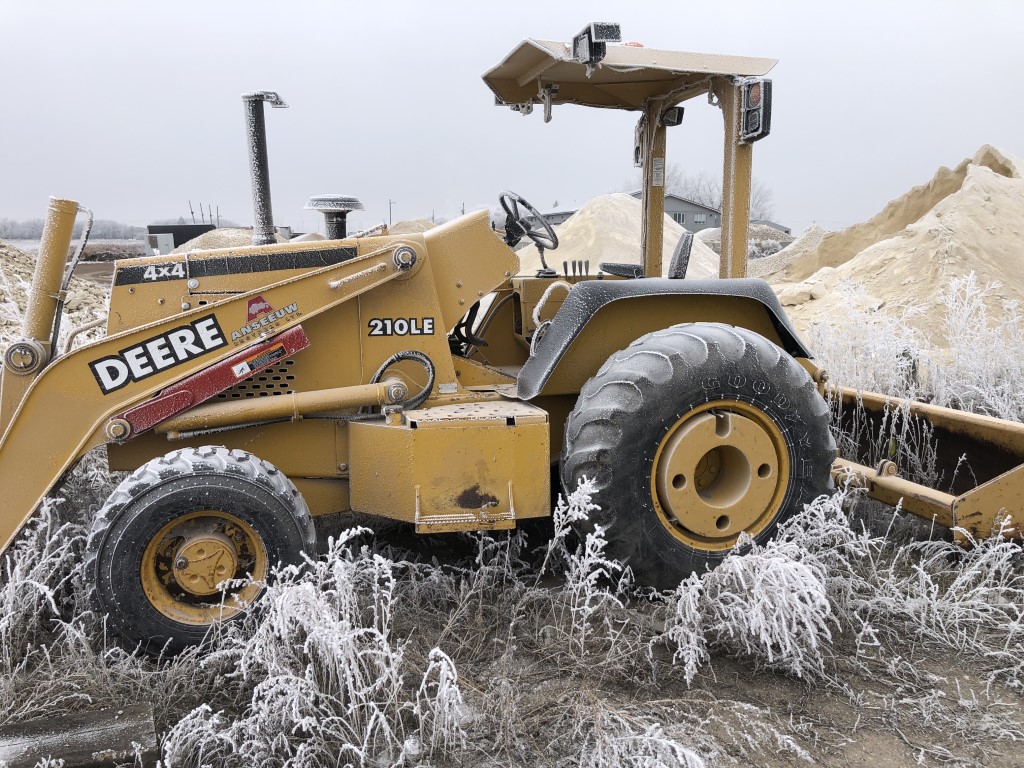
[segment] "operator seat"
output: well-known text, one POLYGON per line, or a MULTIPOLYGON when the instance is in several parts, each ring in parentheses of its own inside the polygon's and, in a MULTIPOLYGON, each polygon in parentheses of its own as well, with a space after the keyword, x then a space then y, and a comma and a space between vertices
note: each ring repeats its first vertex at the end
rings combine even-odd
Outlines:
MULTIPOLYGON (((667 275, 667 279, 685 279, 693 243, 693 232, 684 232, 677 244, 672 257, 667 275)), ((620 277, 631 279, 638 279, 644 277, 643 266, 638 264, 610 262, 601 262, 598 267, 606 273, 620 277)))

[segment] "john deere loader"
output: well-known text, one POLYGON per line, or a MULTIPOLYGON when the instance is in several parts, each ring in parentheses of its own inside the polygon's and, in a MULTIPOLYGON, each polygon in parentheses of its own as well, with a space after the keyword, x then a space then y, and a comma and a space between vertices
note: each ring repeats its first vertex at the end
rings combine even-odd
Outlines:
MULTIPOLYGON (((595 481, 600 512, 586 525, 607 524, 612 552, 648 584, 664 588, 721 560, 743 533, 763 542, 785 518, 830 488, 835 474, 852 477, 872 495, 943 523, 986 535, 1002 514, 1020 510, 1022 426, 926 406, 915 407, 942 429, 1009 458, 977 486, 949 495, 836 456, 820 371, 766 282, 744 277, 752 147, 770 131, 772 60, 618 46, 618 25, 591 24, 569 44, 526 39, 483 77, 498 103, 524 114, 566 103, 639 112, 634 153, 643 170, 643 265, 597 264, 523 274, 513 246, 527 237, 545 254, 559 247, 555 230, 519 195, 503 193, 504 233, 492 229, 487 212, 470 213, 420 235, 347 236, 343 201, 319 200, 329 215, 327 240, 276 243, 271 215, 263 108, 284 103, 270 91, 246 95, 256 219, 253 246, 121 260, 115 266, 103 340, 58 347, 63 297, 78 258, 66 264, 78 203, 52 199, 21 339, 7 347, 2 371, 0 465, 0 546, 7 548, 45 495, 86 452, 105 444, 110 469, 130 472, 97 515, 87 546, 87 568, 96 607, 128 644, 177 649, 200 642, 211 623, 234 618, 258 601, 271 568, 315 551, 314 516, 351 511, 405 521, 422 533, 513 529, 520 520, 550 515, 553 477, 568 492, 585 476, 595 481), (684 237, 666 271, 661 262, 666 132, 682 120, 682 103, 701 96, 719 107, 725 119, 723 253, 720 280, 687 279, 688 241, 684 237)), ((880 412, 885 398, 862 396, 862 402, 880 412)))

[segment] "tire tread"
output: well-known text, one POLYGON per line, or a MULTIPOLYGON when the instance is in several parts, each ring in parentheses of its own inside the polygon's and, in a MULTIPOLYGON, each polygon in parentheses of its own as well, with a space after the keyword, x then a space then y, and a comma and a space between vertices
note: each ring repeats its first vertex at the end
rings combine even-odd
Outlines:
MULTIPOLYGON (((615 489, 630 481, 620 476, 624 443, 627 450, 654 450, 652 446, 631 445, 643 432, 642 424, 656 399, 664 397, 664 388, 690 381, 709 369, 724 368, 738 363, 760 372, 780 390, 799 400, 804 423, 810 424, 822 446, 816 455, 811 479, 801 491, 796 502, 802 504, 829 490, 831 482, 829 469, 835 454, 835 443, 828 426, 829 410, 804 368, 778 346, 752 331, 719 323, 695 323, 674 326, 647 334, 611 356, 582 388, 575 407, 566 422, 561 461, 562 490, 569 492, 583 475, 596 482, 598 501, 602 506, 584 530, 596 523, 609 527, 609 552, 631 566, 640 578, 651 583, 668 583, 663 577, 664 563, 650 563, 650 552, 644 551, 650 527, 650 517, 631 510, 609 508, 609 500, 621 505, 628 500, 616 498, 615 489)), ((684 575, 690 564, 705 561, 694 555, 671 579, 684 575)), ((627 501, 642 504, 635 496, 627 501)))
POLYGON ((97 513, 87 538, 84 560, 84 572, 87 578, 89 601, 95 611, 101 615, 109 610, 98 590, 101 549, 112 528, 138 497, 162 485, 189 475, 222 474, 241 477, 266 489, 285 502, 291 517, 300 529, 306 551, 314 553, 316 535, 311 515, 304 499, 288 477, 270 464, 245 451, 217 446, 204 446, 199 448, 182 448, 151 460, 137 469, 120 483, 97 513))

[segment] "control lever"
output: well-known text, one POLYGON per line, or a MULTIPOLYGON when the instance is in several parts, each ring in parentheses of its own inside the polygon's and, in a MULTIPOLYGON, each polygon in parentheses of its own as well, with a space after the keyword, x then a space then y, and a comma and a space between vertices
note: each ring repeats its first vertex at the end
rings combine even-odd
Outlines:
MULTIPOLYGON (((589 260, 578 260, 575 259, 563 261, 563 276, 566 281, 574 284, 584 279, 589 279, 590 271, 590 265, 589 260)), ((599 273, 598 279, 604 276, 599 273)))

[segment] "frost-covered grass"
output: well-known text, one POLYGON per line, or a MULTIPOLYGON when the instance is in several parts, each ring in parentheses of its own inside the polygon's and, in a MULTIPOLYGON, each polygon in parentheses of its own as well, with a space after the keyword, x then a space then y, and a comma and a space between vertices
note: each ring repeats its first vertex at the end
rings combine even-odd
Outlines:
MULTIPOLYGON (((717 570, 688 578, 673 592, 658 596, 634 586, 627 571, 604 555, 605 534, 599 529, 581 542, 569 534, 569 521, 593 510, 586 483, 557 508, 551 538, 531 543, 525 534, 468 537, 465 555, 427 563, 377 543, 365 529, 351 529, 333 541, 325 557, 277 573, 263 611, 217 633, 204 653, 154 661, 118 648, 85 607, 80 568, 84 515, 59 502, 49 504, 5 562, 0 593, 0 724, 61 711, 151 702, 155 706, 165 766, 390 766, 411 765, 710 766, 813 762, 841 752, 865 728, 903 734, 908 752, 927 761, 976 755, 979 737, 994 755, 1024 738, 1019 706, 1024 688, 1024 569, 1020 544, 998 537, 965 551, 944 540, 916 540, 872 532, 862 524, 864 501, 845 491, 819 500, 782 526, 777 540, 730 555, 717 570), (828 703, 827 717, 807 702, 814 696, 828 703), (773 704, 769 692, 778 686, 790 693, 773 704)), ((88 464, 68 491, 98 501, 106 488, 88 464)))
POLYGON ((928 378, 938 403, 1012 420, 1024 421, 1024 389, 1020 386, 1024 375, 1024 325, 1016 303, 1009 303, 998 316, 992 316, 985 301, 998 286, 979 286, 973 274, 953 280, 943 299, 945 309, 943 329, 944 336, 951 341, 948 356, 932 355, 929 360, 928 378))
POLYGON ((808 341, 820 364, 830 372, 831 383, 898 397, 915 397, 943 406, 972 411, 1010 420, 1024 421, 1024 389, 1019 385, 1024 376, 1024 321, 1015 302, 1007 304, 996 317, 987 306, 998 285, 980 285, 974 274, 952 279, 940 298, 940 316, 926 318, 935 335, 928 337, 919 328, 925 310, 913 306, 881 311, 864 311, 863 288, 847 283, 836 287, 846 298, 843 312, 809 328, 808 341))
POLYGON ((981 286, 973 273, 951 281, 928 315, 920 306, 867 310, 864 289, 853 284, 840 284, 836 289, 846 300, 827 322, 811 325, 807 335, 819 366, 829 371, 829 384, 890 396, 892 405, 877 415, 867 416, 859 404, 852 408, 832 388, 833 426, 840 455, 874 467, 884 460, 895 462, 900 476, 957 495, 994 476, 987 469, 1013 457, 987 455, 983 444, 959 440, 952 432, 939 430, 909 414, 912 400, 1017 422, 1024 421, 1024 353, 1024 322, 1014 301, 1006 303, 998 314, 991 311, 998 285, 981 286))

